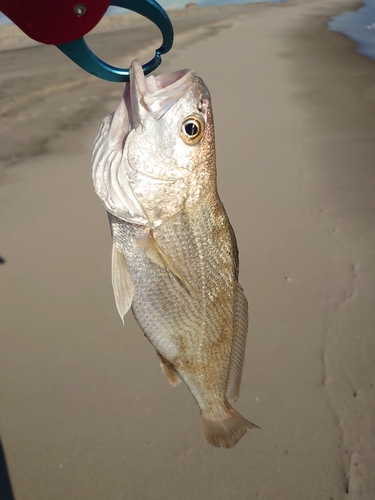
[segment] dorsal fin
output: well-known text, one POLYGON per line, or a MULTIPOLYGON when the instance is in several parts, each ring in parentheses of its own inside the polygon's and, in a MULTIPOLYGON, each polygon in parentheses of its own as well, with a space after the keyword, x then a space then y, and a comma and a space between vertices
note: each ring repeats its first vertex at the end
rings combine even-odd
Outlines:
POLYGON ((133 284, 130 277, 124 255, 116 248, 115 244, 113 244, 112 251, 112 283, 117 309, 122 320, 123 320, 131 305, 133 297, 133 284))
POLYGON ((236 299, 234 314, 234 332, 231 355, 227 384, 226 397, 232 401, 236 401, 238 397, 241 381, 246 344, 248 324, 248 304, 241 285, 237 282, 236 299))

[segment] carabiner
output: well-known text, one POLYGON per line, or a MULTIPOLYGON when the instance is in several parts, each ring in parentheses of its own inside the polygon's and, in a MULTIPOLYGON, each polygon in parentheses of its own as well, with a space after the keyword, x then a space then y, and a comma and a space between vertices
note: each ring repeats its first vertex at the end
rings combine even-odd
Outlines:
POLYGON ((0 11, 10 18, 27 36, 41 43, 56 45, 60 50, 79 66, 86 71, 98 77, 109 81, 122 82, 129 80, 129 70, 114 67, 100 60, 89 48, 82 38, 100 22, 109 5, 121 7, 138 13, 155 23, 162 33, 163 43, 156 51, 154 58, 142 67, 146 75, 158 67, 161 62, 161 56, 171 49, 173 42, 173 29, 169 17, 162 7, 154 0, 66 0, 59 2, 48 0, 0 0, 0 11))
MULTIPOLYGON (((169 17, 163 8, 154 0, 111 0, 110 5, 121 7, 136 12, 150 20, 160 29, 163 37, 163 44, 156 50, 154 58, 142 66, 144 73, 148 74, 157 68, 161 62, 161 55, 166 53, 171 49, 173 42, 173 28, 169 17)), ((63 53, 84 70, 97 77, 108 81, 119 82, 125 82, 129 81, 129 69, 118 68, 110 65, 101 60, 91 51, 82 37, 70 42, 56 45, 63 53)))

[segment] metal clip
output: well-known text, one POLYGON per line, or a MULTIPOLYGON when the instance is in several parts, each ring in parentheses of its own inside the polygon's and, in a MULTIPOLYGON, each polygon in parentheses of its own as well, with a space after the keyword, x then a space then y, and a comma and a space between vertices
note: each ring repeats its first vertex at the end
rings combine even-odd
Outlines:
MULTIPOLYGON (((160 29, 163 37, 163 44, 155 51, 155 57, 150 61, 142 66, 145 74, 148 74, 157 68, 161 62, 161 55, 166 53, 171 49, 173 42, 173 28, 169 17, 162 7, 154 0, 111 0, 110 4, 114 6, 125 8, 138 13, 150 20, 160 29)), ((56 45, 63 53, 84 70, 99 78, 110 81, 117 82, 124 82, 129 81, 129 69, 117 68, 106 63, 97 57, 90 49, 82 37, 66 43, 56 45)))

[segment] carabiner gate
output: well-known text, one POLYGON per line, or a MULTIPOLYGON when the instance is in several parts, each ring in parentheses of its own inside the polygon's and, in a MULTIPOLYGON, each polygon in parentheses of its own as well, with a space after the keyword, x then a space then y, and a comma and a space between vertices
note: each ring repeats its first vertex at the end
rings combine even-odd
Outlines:
MULTIPOLYGON (((166 53, 171 49, 173 42, 173 28, 169 17, 162 7, 154 0, 111 0, 109 4, 131 10, 151 20, 161 31, 163 38, 163 44, 156 50, 154 58, 142 66, 144 73, 148 74, 157 68, 161 62, 161 55, 166 53)), ((110 81, 117 82, 125 82, 129 81, 129 69, 117 68, 106 63, 97 57, 90 49, 85 42, 83 37, 67 43, 56 45, 63 53, 84 70, 99 78, 110 81)))

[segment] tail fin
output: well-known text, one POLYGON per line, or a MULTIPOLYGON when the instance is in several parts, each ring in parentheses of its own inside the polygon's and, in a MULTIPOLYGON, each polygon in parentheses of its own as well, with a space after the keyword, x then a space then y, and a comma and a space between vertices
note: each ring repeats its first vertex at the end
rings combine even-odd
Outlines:
POLYGON ((206 413, 202 411, 202 427, 204 439, 210 444, 216 447, 229 448, 234 447, 239 440, 245 435, 248 429, 255 428, 259 428, 258 426, 246 420, 237 412, 231 407, 230 408, 226 416, 223 418, 218 419, 210 416, 206 413))

